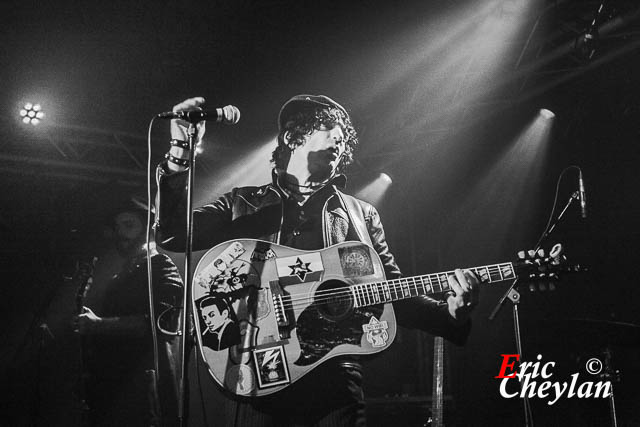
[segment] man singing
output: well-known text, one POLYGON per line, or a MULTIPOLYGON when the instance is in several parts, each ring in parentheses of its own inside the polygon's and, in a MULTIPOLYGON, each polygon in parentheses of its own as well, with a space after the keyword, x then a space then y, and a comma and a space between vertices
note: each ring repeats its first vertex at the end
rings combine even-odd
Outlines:
MULTIPOLYGON (((194 250, 207 249, 227 240, 242 238, 260 239, 303 250, 317 250, 345 241, 370 242, 382 261, 387 279, 399 278, 401 273, 388 247, 380 218, 374 206, 341 192, 346 182, 343 172, 352 161, 358 139, 348 112, 334 100, 322 95, 298 95, 287 101, 281 109, 278 119, 279 134, 272 158, 273 165, 272 182, 263 186, 235 188, 218 199, 194 211, 194 250)), ((327 361, 284 390, 265 397, 244 398, 223 396, 224 403, 215 409, 215 420, 209 420, 210 425, 231 426, 319 426, 328 427, 365 425, 361 364, 356 357, 342 356, 327 361)), ((394 303, 398 323, 404 326, 422 329, 460 344, 465 341, 470 329, 469 313, 477 303, 477 278, 469 271, 458 270, 447 279, 452 290, 444 303, 425 297, 409 299, 394 303)), ((166 159, 158 168, 159 199, 156 227, 158 244, 170 251, 185 251, 186 171, 188 148, 184 122, 173 120, 171 126, 171 147, 166 159)), ((190 111, 202 108, 205 99, 196 96, 176 105, 173 111, 190 111)))

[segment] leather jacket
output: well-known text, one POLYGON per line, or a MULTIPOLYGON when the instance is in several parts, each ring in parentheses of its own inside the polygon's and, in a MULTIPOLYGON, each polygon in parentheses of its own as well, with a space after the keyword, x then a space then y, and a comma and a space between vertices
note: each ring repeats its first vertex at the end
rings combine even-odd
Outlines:
MULTIPOLYGON (((204 250, 228 240, 243 238, 252 238, 279 243, 283 217, 283 198, 287 196, 280 187, 274 171, 273 182, 263 186, 235 188, 214 201, 194 210, 193 225, 193 251, 204 250)), ((347 179, 340 174, 327 185, 333 186, 333 191, 324 204, 322 213, 323 239, 325 247, 347 240, 358 240, 371 244, 381 258, 387 279, 400 278, 401 273, 389 249, 377 210, 370 204, 343 193, 338 187, 343 187, 347 179)), ((182 253, 185 249, 186 184, 187 172, 168 173, 162 163, 157 169, 158 195, 156 201, 156 220, 154 225, 157 244, 164 249, 182 253)), ((402 326, 421 329, 433 334, 442 336, 459 345, 465 342, 470 329, 470 322, 458 323, 449 315, 447 304, 427 297, 422 297, 393 302, 397 321, 402 326)))

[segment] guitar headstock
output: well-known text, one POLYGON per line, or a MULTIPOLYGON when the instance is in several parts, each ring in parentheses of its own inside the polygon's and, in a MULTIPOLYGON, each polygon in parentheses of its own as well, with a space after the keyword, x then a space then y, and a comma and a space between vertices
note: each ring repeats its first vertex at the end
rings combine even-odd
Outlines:
POLYGON ((94 269, 98 258, 93 256, 88 257, 81 257, 76 260, 75 271, 73 276, 76 281, 80 282, 84 281, 89 277, 93 275, 94 269))
POLYGON ((75 271, 72 280, 77 289, 76 298, 76 302, 79 303, 84 299, 88 287, 89 281, 92 277, 94 273, 94 269, 98 258, 93 256, 89 257, 83 257, 76 260, 75 271))
POLYGON ((514 263, 514 267, 521 282, 526 282, 528 288, 531 292, 542 291, 554 291, 556 288, 556 284, 564 273, 578 272, 585 270, 579 265, 570 265, 564 253, 562 245, 559 243, 554 245, 547 255, 542 248, 537 251, 531 250, 518 252, 518 260, 514 263))

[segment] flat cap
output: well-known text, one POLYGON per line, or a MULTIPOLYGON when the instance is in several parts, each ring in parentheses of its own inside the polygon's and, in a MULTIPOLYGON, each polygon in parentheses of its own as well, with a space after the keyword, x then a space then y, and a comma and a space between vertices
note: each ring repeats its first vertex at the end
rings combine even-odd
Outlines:
POLYGON ((339 110, 348 118, 350 118, 345 108, 335 101, 328 97, 323 95, 313 95, 304 94, 300 95, 297 95, 288 100, 282 107, 279 113, 278 120, 279 129, 283 129, 290 118, 297 113, 305 109, 309 109, 319 106, 334 108, 339 110))

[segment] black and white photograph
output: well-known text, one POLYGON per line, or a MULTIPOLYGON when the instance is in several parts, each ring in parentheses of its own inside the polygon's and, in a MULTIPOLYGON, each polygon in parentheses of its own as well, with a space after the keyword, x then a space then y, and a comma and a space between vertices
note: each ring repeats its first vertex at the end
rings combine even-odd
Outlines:
POLYGON ((126 427, 451 427, 484 426, 561 427, 640 427, 640 284, 636 268, 640 254, 640 3, 636 0, 309 0, 59 1, 7 0, 0 4, 0 180, 0 267, 3 280, 0 364, 0 426, 126 427))

